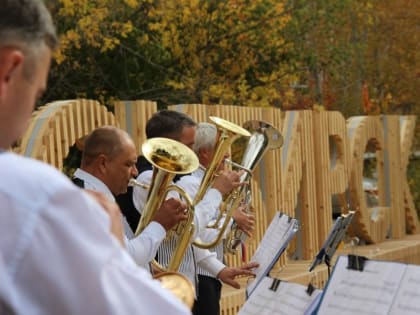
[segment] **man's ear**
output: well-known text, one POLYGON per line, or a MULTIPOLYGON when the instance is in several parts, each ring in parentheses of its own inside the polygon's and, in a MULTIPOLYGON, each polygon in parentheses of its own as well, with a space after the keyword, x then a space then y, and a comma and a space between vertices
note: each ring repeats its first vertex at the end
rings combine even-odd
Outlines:
POLYGON ((22 66, 24 60, 24 56, 22 52, 15 48, 2 48, 0 51, 0 97, 2 97, 6 94, 11 80, 16 73, 16 69, 22 66))
POLYGON ((97 161, 99 169, 102 172, 100 173, 105 173, 106 169, 107 158, 104 154, 100 154, 97 158, 97 161))

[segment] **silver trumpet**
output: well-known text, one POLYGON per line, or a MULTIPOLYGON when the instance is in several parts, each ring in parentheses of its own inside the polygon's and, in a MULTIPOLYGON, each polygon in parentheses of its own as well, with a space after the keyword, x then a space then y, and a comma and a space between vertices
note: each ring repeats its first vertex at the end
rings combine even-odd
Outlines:
MULTIPOLYGON (((245 206, 245 212, 251 214, 251 201, 252 197, 251 188, 251 179, 253 171, 264 155, 269 150, 280 148, 283 144, 283 138, 280 132, 271 125, 265 122, 256 120, 246 121, 242 127, 250 132, 251 136, 246 144, 242 158, 242 162, 239 164, 231 162, 233 166, 245 171, 241 178, 241 182, 246 182, 245 186, 241 186, 240 194, 236 198, 241 198, 242 202, 245 206)), ((245 232, 239 229, 238 225, 235 222, 232 226, 230 231, 227 236, 225 244, 225 252, 232 254, 235 254, 239 245, 246 240, 247 236, 245 232)))

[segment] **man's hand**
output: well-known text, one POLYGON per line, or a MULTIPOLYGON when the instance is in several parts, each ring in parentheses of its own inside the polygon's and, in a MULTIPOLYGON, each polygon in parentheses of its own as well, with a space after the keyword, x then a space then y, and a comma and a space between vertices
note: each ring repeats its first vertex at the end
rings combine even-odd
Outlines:
POLYGON ((216 177, 212 186, 214 188, 218 190, 222 195, 223 196, 231 192, 233 189, 242 185, 240 182, 240 176, 242 175, 243 171, 238 171, 224 170, 216 177))
POLYGON ((86 189, 85 191, 97 201, 103 208, 110 218, 111 226, 111 232, 117 239, 123 247, 125 247, 124 236, 124 230, 122 222, 122 214, 120 209, 118 205, 114 202, 110 200, 107 196, 102 193, 95 191, 86 189))
POLYGON ((179 199, 171 198, 164 201, 152 220, 157 222, 162 225, 167 232, 169 230, 181 221, 185 220, 189 217, 186 211, 187 207, 185 203, 182 203, 179 199))
POLYGON ((220 271, 217 277, 219 279, 226 284, 227 284, 237 289, 241 288, 240 287, 240 284, 236 281, 235 280, 236 277, 241 276, 255 276, 255 275, 251 270, 258 267, 260 265, 259 264, 255 262, 251 262, 251 263, 245 265, 241 267, 226 267, 220 271))
POLYGON ((233 215, 233 217, 239 229, 243 231, 248 237, 251 237, 254 230, 255 220, 255 218, 253 214, 246 213, 245 210, 245 206, 239 206, 236 210, 233 215))

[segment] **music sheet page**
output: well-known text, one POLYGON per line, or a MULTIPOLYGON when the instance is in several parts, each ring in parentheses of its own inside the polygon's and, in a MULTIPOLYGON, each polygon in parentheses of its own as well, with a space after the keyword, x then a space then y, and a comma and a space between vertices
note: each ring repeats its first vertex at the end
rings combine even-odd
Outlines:
POLYGON ((416 315, 420 314, 420 267, 413 265, 407 265, 403 278, 401 281, 400 288, 394 301, 393 305, 389 314, 396 315, 402 314, 407 315, 416 315))
POLYGON ((256 276, 254 280, 248 285, 247 290, 248 294, 251 294, 255 287, 262 278, 266 276, 278 256, 280 251, 285 247, 295 225, 296 219, 291 219, 286 215, 281 215, 277 212, 267 230, 256 251, 250 261, 254 261, 259 263, 259 267, 254 270, 256 276))
POLYGON ((366 260, 363 271, 359 271, 351 269, 347 269, 348 261, 348 256, 340 256, 335 266, 332 276, 327 285, 319 310, 319 314, 328 315, 344 314, 353 315, 380 315, 387 314, 390 310, 394 297, 399 289, 400 281, 405 271, 406 265, 399 263, 390 263, 366 260))
POLYGON ((317 289, 314 290, 310 296, 306 291, 306 287, 302 285, 298 284, 281 281, 279 285, 275 291, 270 288, 274 280, 266 276, 259 284, 239 312, 238 315, 300 315, 304 314, 306 310, 322 291, 317 289))

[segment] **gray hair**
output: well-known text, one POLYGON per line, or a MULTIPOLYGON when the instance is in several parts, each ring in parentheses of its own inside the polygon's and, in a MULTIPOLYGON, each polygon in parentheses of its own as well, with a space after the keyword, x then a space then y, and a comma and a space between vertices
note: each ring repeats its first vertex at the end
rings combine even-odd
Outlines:
POLYGON ((198 124, 197 125, 195 135, 195 141, 193 147, 194 152, 197 154, 201 148, 205 148, 209 149, 213 147, 215 145, 217 136, 217 130, 216 126, 210 123, 203 122, 198 124))
POLYGON ((44 44, 53 51, 57 47, 58 41, 54 25, 50 14, 42 0, 1 0, 0 9, 0 47, 16 47, 22 50, 25 54, 36 55, 44 44))

